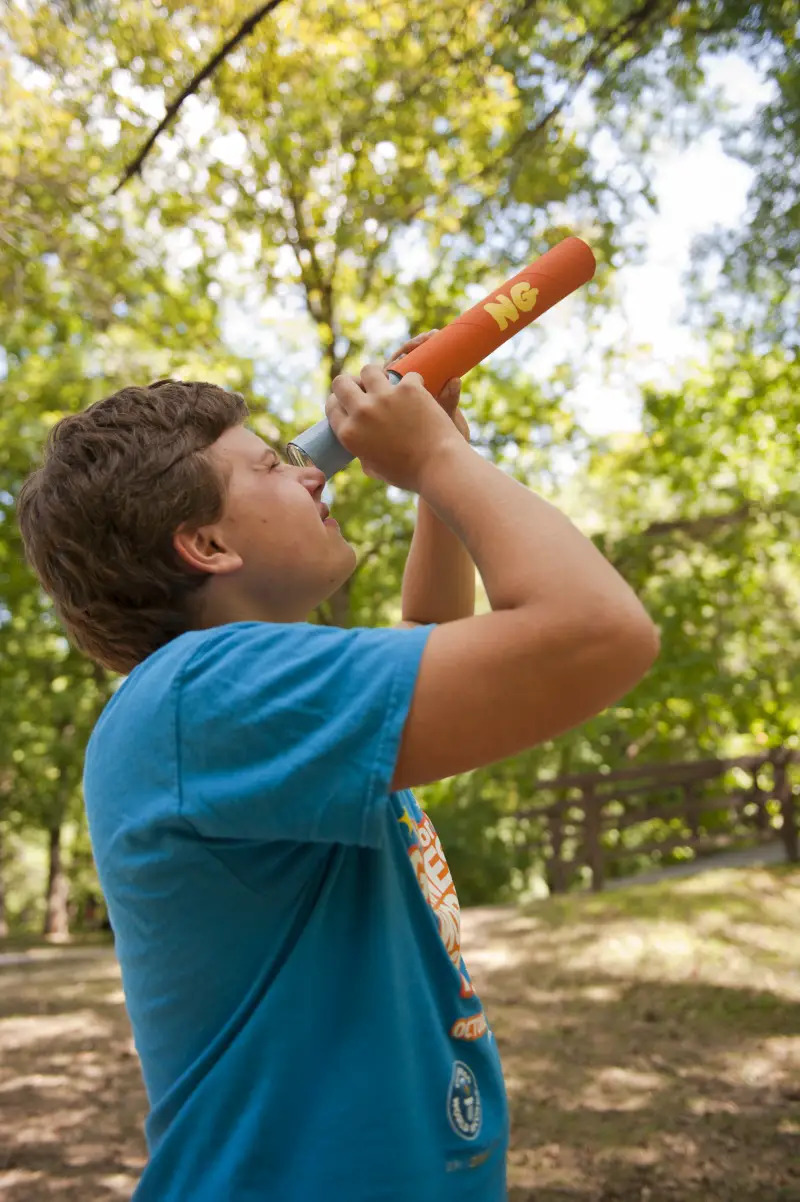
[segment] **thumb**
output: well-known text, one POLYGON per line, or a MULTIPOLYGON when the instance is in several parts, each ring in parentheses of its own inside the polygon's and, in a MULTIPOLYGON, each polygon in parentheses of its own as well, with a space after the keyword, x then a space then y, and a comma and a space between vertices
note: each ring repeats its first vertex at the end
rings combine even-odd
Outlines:
POLYGON ((451 416, 458 406, 460 398, 461 382, 459 378, 453 378, 445 383, 437 398, 438 402, 445 410, 451 416))

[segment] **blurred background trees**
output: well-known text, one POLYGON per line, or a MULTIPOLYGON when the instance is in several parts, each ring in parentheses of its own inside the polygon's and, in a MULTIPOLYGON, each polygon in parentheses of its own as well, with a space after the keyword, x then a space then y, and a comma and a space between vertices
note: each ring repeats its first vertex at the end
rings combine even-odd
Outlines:
MULTIPOLYGON (((0 39, 0 771, 0 930, 6 893, 9 919, 57 934, 100 913, 80 805, 81 750, 116 682, 71 651, 22 558, 13 501, 53 422, 124 384, 170 376, 208 378, 246 393, 262 433, 279 440, 317 418, 331 375, 386 354, 409 333, 441 325, 569 231, 587 238, 600 261, 593 284, 468 377, 463 401, 481 451, 567 508, 642 594, 662 631, 662 660, 633 695, 577 732, 502 765, 424 790, 466 901, 507 899, 542 875, 541 850, 512 817, 536 804, 535 779, 564 773, 798 746, 797 620, 800 603, 800 512, 794 479, 800 446, 798 178, 800 86, 796 12, 789 3, 469 0, 453 5, 282 0, 187 98, 131 178, 118 186, 168 105, 253 11, 255 5, 108 0, 53 4, 24 0, 6 7, 0 39), (659 205, 658 173, 666 148, 692 148, 711 135, 751 172, 744 220, 707 229, 693 247, 681 321, 694 350, 679 362, 635 342, 615 321, 626 266, 648 263, 647 221, 659 205), (582 401, 593 381, 629 396, 634 417, 620 428, 582 401)), ((350 585, 316 616, 343 625, 394 621, 414 500, 368 480, 354 467, 331 485, 337 516, 359 552, 360 566, 350 585)))

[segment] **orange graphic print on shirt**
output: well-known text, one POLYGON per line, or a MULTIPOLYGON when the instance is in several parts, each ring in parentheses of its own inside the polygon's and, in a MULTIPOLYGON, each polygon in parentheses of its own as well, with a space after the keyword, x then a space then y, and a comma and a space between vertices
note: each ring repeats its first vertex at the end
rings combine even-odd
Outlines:
MULTIPOLYGON (((454 883, 437 833, 429 817, 420 808, 418 820, 410 812, 405 805, 398 822, 406 828, 410 838, 408 854, 422 892, 436 917, 440 935, 451 961, 459 973, 461 998, 468 999, 474 995, 474 989, 467 973, 461 953, 460 907, 454 883)), ((480 1038, 489 1029, 482 1009, 478 1014, 458 1019, 451 1028, 450 1034, 455 1038, 473 1040, 480 1038)))

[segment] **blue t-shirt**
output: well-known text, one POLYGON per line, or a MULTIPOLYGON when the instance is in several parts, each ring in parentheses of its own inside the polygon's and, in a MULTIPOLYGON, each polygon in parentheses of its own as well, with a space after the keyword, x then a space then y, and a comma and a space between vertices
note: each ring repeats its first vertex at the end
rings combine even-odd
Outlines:
POLYGON ((85 794, 94 853, 114 932, 127 1003, 150 1104, 146 1130, 150 1158, 135 1195, 136 1202, 495 1202, 505 1199, 506 1101, 497 1049, 460 954, 458 901, 437 835, 410 792, 388 792, 428 628, 356 630, 252 622, 184 634, 135 668, 106 707, 90 740, 85 767, 85 794))

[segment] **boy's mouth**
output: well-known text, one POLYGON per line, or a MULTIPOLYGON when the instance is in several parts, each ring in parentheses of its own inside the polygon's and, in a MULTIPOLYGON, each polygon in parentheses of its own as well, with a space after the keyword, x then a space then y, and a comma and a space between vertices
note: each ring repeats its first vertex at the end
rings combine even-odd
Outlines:
POLYGON ((338 522, 334 518, 330 517, 330 511, 327 504, 321 503, 319 507, 321 520, 324 525, 339 530, 338 522))

